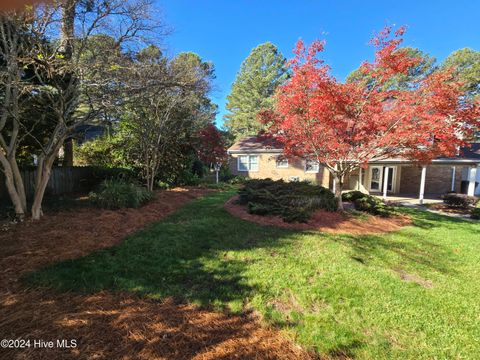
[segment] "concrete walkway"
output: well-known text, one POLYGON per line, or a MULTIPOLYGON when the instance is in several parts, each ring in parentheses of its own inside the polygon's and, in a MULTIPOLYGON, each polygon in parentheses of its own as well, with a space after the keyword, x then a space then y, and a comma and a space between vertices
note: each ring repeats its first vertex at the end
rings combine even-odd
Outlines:
MULTIPOLYGON (((418 198, 418 197, 411 195, 413 196, 404 195, 406 196, 387 196, 386 201, 389 203, 391 203, 404 206, 410 206, 414 205, 421 206, 420 202, 418 198)), ((424 206, 426 204, 432 204, 441 203, 444 201, 438 197, 425 197, 423 202, 424 206)), ((375 196, 383 200, 383 197, 379 195, 373 195, 375 196)))
MULTIPOLYGON (((441 215, 473 221, 468 214, 449 213, 437 210, 432 209, 424 205, 441 203, 444 201, 437 197, 424 198, 423 205, 419 203, 419 199, 413 196, 388 196, 386 201, 391 204, 401 206, 417 209, 423 211, 427 211, 436 214, 441 215)), ((377 197, 383 199, 382 196, 376 196, 377 197)))

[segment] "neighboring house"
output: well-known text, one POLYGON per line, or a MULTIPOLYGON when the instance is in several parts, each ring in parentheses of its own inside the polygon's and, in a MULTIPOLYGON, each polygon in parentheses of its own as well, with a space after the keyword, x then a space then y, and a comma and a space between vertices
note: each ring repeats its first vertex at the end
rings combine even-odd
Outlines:
MULTIPOLYGON (((459 156, 452 158, 437 158, 429 165, 422 167, 404 159, 390 159, 370 162, 368 168, 353 172, 345 181, 345 190, 359 190, 372 194, 404 196, 418 196, 422 201, 425 194, 432 196, 437 196, 452 191, 480 195, 480 143, 474 143, 471 148, 460 152, 459 156)), ((292 159, 283 158, 283 148, 280 142, 264 137, 247 137, 237 142, 228 149, 230 170, 233 174, 253 178, 262 178, 283 179, 287 181, 309 180, 326 187, 333 189, 334 185, 328 170, 320 166, 316 162, 298 158, 292 159)))
POLYGON ((106 129, 106 125, 101 125, 83 124, 85 125, 81 125, 77 126, 74 136, 77 142, 77 144, 81 145, 83 143, 90 140, 101 137, 105 133, 106 129))
POLYGON ((329 172, 316 162, 303 160, 299 158, 291 159, 286 159, 283 155, 282 145, 271 138, 250 136, 238 141, 229 148, 226 152, 230 155, 229 164, 230 169, 233 174, 243 176, 250 178, 270 178, 276 180, 282 179, 286 181, 296 181, 309 180, 325 187, 329 187, 329 172))

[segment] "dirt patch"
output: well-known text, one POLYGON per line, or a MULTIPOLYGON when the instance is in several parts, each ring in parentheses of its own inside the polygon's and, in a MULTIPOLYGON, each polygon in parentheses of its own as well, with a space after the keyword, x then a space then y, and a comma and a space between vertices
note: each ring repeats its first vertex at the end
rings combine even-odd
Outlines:
POLYGON ((287 295, 288 296, 284 299, 275 299, 270 302, 269 301, 269 305, 273 306, 275 309, 283 313, 287 314, 291 312, 291 311, 302 312, 304 311, 303 307, 300 304, 293 293, 290 289, 286 289, 285 291, 287 295))
POLYGON ((429 280, 422 278, 417 275, 408 273, 402 270, 396 270, 396 271, 402 280, 409 282, 413 282, 423 287, 427 288, 431 288, 433 287, 433 283, 429 280))
POLYGON ((111 211, 92 208, 83 208, 46 215, 40 222, 25 222, 0 233, 0 339, 25 339, 50 341, 75 339, 78 344, 76 348, 66 349, 55 347, 51 349, 26 348, 1 350, 0 359, 200 359, 309 359, 310 355, 275 331, 263 328, 256 317, 251 314, 241 316, 211 311, 187 304, 176 304, 170 300, 158 301, 143 298, 127 293, 112 293, 104 291, 91 295, 83 295, 25 288, 18 281, 23 274, 59 261, 83 256, 97 249, 109 247, 118 243, 126 236, 170 214, 186 203, 205 194, 206 190, 191 188, 182 188, 157 193, 154 201, 138 209, 111 211))
POLYGON ((385 233, 399 230, 403 227, 411 224, 411 219, 404 215, 399 215, 386 218, 368 215, 360 219, 346 213, 336 212, 330 212, 323 210, 317 210, 307 223, 290 223, 284 222, 281 218, 274 216, 264 216, 249 214, 245 206, 235 204, 239 196, 235 196, 228 200, 223 207, 232 215, 248 221, 252 221, 261 225, 271 225, 289 229, 304 230, 313 230, 331 233, 347 233, 359 235, 366 234, 385 233))

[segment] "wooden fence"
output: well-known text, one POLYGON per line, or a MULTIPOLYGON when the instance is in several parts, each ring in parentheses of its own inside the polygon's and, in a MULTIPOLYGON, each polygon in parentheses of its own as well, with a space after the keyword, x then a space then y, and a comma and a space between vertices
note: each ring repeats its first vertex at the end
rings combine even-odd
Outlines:
MULTIPOLYGON (((87 191, 91 189, 92 183, 94 176, 94 167, 54 167, 45 193, 46 196, 57 196, 71 193, 75 193, 87 191)), ((36 170, 34 169, 23 169, 21 173, 24 183, 26 194, 28 198, 33 197, 34 193, 35 176, 36 170)), ((9 202, 9 198, 5 183, 4 175, 0 172, 0 202, 9 202)))

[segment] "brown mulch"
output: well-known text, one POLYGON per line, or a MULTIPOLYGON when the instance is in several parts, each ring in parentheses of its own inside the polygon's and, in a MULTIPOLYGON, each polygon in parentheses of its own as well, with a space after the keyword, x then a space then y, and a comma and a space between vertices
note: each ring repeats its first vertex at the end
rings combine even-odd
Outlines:
POLYGON ((452 207, 450 207, 447 205, 443 203, 438 203, 434 204, 430 204, 429 209, 443 212, 450 214, 466 215, 470 215, 471 213, 471 208, 452 207))
POLYGON ((402 215, 398 215, 387 218, 369 215, 365 215, 367 218, 360 219, 346 213, 338 212, 330 212, 323 210, 316 210, 307 223, 297 223, 299 222, 289 223, 285 222, 280 217, 274 216, 264 216, 249 214, 245 206, 237 204, 238 196, 234 196, 225 203, 224 207, 230 214, 245 220, 257 223, 261 225, 268 225, 297 230, 313 230, 331 233, 346 233, 358 235, 367 234, 385 233, 399 230, 403 227, 411 224, 411 220, 408 216, 402 215))
POLYGON ((90 208, 83 208, 46 215, 40 222, 25 222, 0 233, 0 339, 31 339, 31 346, 23 349, 0 349, 0 359, 197 359, 309 359, 310 355, 276 331, 264 328, 253 314, 234 315, 199 308, 189 304, 176 304, 167 298, 161 301, 143 298, 127 293, 112 293, 104 291, 91 295, 60 293, 43 289, 26 289, 18 280, 23 274, 58 261, 80 257, 100 248, 109 247, 118 243, 126 236, 170 214, 186 203, 205 194, 206 190, 191 188, 180 188, 169 191, 157 192, 155 200, 140 208, 112 211, 90 208), (52 349, 33 347, 33 340, 54 341, 58 340, 76 340, 77 346, 73 348, 60 348, 55 345, 52 349))

